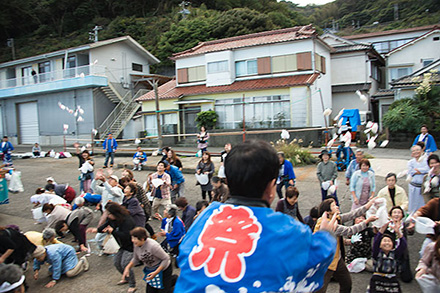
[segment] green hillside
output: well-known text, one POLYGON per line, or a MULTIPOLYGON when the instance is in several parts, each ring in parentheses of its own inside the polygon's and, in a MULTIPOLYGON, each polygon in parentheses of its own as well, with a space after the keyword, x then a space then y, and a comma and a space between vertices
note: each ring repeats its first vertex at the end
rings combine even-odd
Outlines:
POLYGON ((337 0, 325 5, 300 7, 290 2, 271 0, 242 0, 192 1, 186 8, 190 13, 184 18, 182 12, 182 0, 133 0, 129 1, 113 0, 0 0, 2 9, 0 11, 0 44, 0 62, 12 60, 11 48, 6 46, 7 38, 15 38, 16 59, 69 47, 76 46, 89 42, 89 33, 96 24, 103 27, 99 34, 99 40, 112 38, 129 34, 138 41, 163 62, 155 70, 159 72, 173 64, 168 58, 174 53, 196 46, 198 42, 251 33, 312 23, 319 29, 337 25, 343 34, 363 33, 369 31, 410 27, 440 23, 440 8, 437 0, 426 0, 422 2, 417 0, 390 1, 380 0, 337 0), (398 19, 395 18, 395 4, 398 4, 398 19))

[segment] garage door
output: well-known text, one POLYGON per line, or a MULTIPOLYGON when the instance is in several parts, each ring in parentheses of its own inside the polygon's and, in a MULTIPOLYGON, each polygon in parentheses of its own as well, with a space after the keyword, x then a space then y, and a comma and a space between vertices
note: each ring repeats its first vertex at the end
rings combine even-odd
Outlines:
POLYGON ((39 126, 38 119, 37 102, 32 102, 28 103, 18 104, 19 116, 20 144, 33 144, 39 141, 39 126))

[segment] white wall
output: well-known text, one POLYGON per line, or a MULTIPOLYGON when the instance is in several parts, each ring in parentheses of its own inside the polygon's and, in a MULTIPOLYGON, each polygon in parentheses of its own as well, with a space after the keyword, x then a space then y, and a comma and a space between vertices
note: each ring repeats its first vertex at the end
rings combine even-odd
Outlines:
POLYGON ((403 39, 412 38, 416 38, 430 31, 432 29, 428 29, 424 30, 411 32, 407 32, 397 33, 388 35, 384 35, 374 36, 361 38, 351 39, 354 41, 359 42, 370 43, 386 41, 398 40, 403 39))
POLYGON ((235 63, 233 57, 233 52, 229 50, 225 51, 210 53, 205 54, 206 66, 206 73, 207 71, 206 80, 206 86, 211 86, 228 85, 233 83, 235 79, 235 63), (220 61, 228 61, 228 67, 227 71, 223 72, 209 73, 208 64, 212 62, 217 62, 220 61))
POLYGON ((436 41, 432 41, 434 37, 440 37, 440 30, 437 31, 422 39, 414 43, 403 48, 388 55, 387 60, 387 65, 388 69, 387 76, 387 82, 391 81, 390 76, 390 71, 392 67, 400 67, 402 66, 407 67, 412 67, 412 72, 416 71, 423 67, 422 59, 433 59, 434 61, 440 58, 440 40, 436 41))
POLYGON ((194 56, 178 59, 177 59, 175 64, 176 70, 177 73, 177 69, 184 68, 200 66, 206 65, 205 56, 206 55, 196 55, 198 56, 194 56))
POLYGON ((351 84, 369 82, 368 74, 370 63, 365 61, 369 59, 367 57, 364 51, 360 52, 346 53, 337 54, 333 54, 331 58, 331 65, 332 85, 351 84))
POLYGON ((130 74, 149 74, 149 66, 148 59, 123 42, 118 42, 116 43, 91 49, 90 52, 90 63, 94 63, 96 59, 98 61, 97 65, 106 66, 111 73, 107 73, 110 82, 130 82, 130 74), (143 72, 133 71, 132 68, 132 63, 142 64, 143 68, 143 72))
POLYGON ((304 40, 294 41, 291 42, 260 46, 252 47, 248 47, 234 50, 234 57, 235 61, 254 59, 262 57, 275 56, 298 53, 303 52, 312 51, 313 42, 309 39, 304 40))

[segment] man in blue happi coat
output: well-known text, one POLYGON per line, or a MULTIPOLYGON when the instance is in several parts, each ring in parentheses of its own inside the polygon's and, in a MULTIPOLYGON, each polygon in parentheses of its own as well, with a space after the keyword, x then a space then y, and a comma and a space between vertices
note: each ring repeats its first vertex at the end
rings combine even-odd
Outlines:
POLYGON ((2 143, 0 145, 0 150, 3 156, 3 164, 10 165, 12 165, 11 153, 14 149, 14 148, 11 142, 8 141, 8 137, 4 135, 2 143))
MULTIPOLYGON (((225 172, 231 196, 225 203, 214 202, 198 216, 181 243, 178 261, 181 272, 174 292, 204 292, 208 291, 231 292, 245 291, 250 292, 312 292, 322 287, 324 275, 335 253, 336 241, 333 235, 327 231, 312 233, 309 227, 284 214, 275 212, 269 207, 276 194, 276 181, 279 171, 279 159, 273 147, 265 141, 248 141, 232 148, 225 161, 225 172)), ((330 221, 326 221, 326 229, 334 230, 335 217, 330 221)))

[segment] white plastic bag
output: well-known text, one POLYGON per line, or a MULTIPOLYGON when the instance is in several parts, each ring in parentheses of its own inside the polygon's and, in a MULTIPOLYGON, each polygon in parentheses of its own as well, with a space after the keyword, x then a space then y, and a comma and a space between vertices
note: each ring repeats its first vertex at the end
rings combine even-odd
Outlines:
POLYGON ((138 165, 140 162, 140 160, 138 159, 133 159, 133 163, 136 165, 138 165))
POLYGON ((207 185, 209 182, 209 178, 207 174, 197 174, 196 172, 195 176, 197 181, 202 185, 207 185))
POLYGON ((108 235, 107 235, 103 242, 103 252, 106 254, 116 254, 120 248, 120 247, 115 238, 110 234, 108 235))
POLYGON ((375 227, 380 228, 388 222, 388 215, 386 205, 386 200, 383 198, 379 198, 375 200, 375 202, 366 213, 366 217, 368 218, 373 215, 377 216, 379 218, 375 221, 371 224, 375 227))
POLYGON ((415 230, 420 234, 435 234, 434 229, 435 225, 436 225, 434 221, 429 218, 425 217, 418 217, 414 219, 415 221, 415 230))
POLYGON ((218 177, 222 178, 226 178, 224 166, 223 165, 219 167, 218 176, 218 177))
POLYGON ((351 273, 358 273, 364 270, 367 260, 367 258, 356 258, 348 265, 347 266, 348 271, 351 273))
POLYGON ((154 179, 151 181, 154 187, 157 188, 162 185, 163 185, 164 181, 161 179, 157 178, 155 179, 154 179))
POLYGON ((22 192, 24 191, 23 186, 21 179, 21 172, 19 171, 13 171, 11 175, 11 177, 9 185, 9 191, 14 192, 22 192))
POLYGON ((82 172, 81 173, 85 174, 89 172, 92 172, 94 169, 93 165, 92 165, 87 161, 78 169, 82 172))
POLYGON ((202 150, 199 150, 196 154, 195 156, 198 157, 202 157, 202 150))

